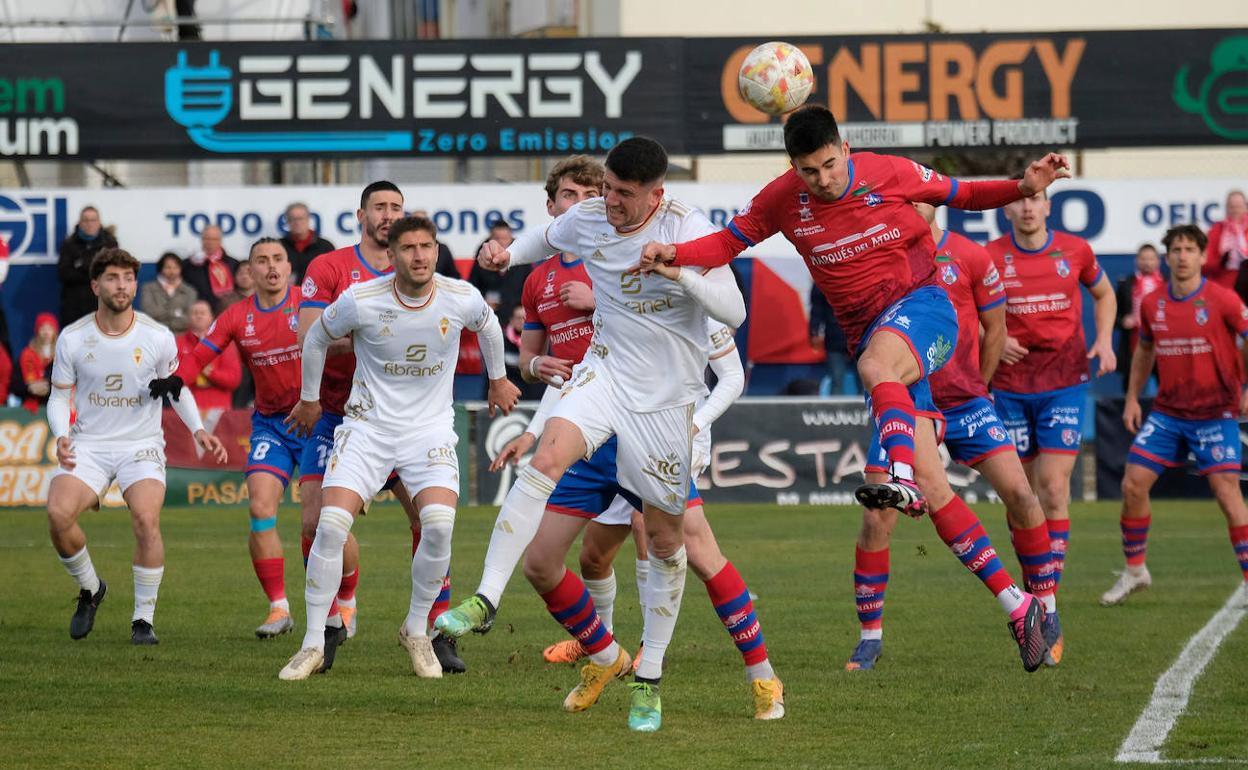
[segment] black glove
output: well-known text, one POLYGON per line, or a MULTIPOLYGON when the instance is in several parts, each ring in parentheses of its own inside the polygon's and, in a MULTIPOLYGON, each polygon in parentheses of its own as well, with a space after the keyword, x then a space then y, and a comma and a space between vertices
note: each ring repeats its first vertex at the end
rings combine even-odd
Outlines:
POLYGON ((148 383, 150 396, 153 400, 163 399, 168 406, 170 400, 177 401, 184 386, 183 380, 175 374, 165 378, 160 378, 154 379, 148 383))

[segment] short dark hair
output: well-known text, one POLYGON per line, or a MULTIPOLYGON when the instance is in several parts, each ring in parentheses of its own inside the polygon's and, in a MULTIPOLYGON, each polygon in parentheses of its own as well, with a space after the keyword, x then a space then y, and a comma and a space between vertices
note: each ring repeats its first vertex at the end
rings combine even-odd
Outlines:
MULTIPOLYGON (((254 242, 251 245, 248 252, 248 261, 254 253, 255 248, 263 244, 273 243, 282 246, 282 243, 280 239, 268 236, 266 236, 258 239, 254 242)), ((283 245, 283 253, 285 253, 285 248, 283 245)), ((291 204, 294 205, 303 205, 301 204, 291 204)))
POLYGON ((841 145, 841 139, 836 119, 832 112, 821 105, 813 104, 802 107, 790 114, 785 123, 783 131, 785 149, 790 158, 808 155, 830 144, 841 145))
POLYGON ((137 276, 140 266, 139 261, 128 252, 119 248, 105 248, 98 252, 92 261, 90 268, 90 280, 96 280, 103 274, 108 267, 115 266, 131 270, 137 276))
POLYGON ((388 246, 392 248, 397 247, 401 236, 408 232, 423 230, 428 232, 436 238, 437 232, 436 226, 430 218, 422 216, 406 216, 391 224, 388 235, 388 246))
POLYGON ((504 229, 511 231, 513 227, 505 220, 500 218, 491 220, 489 224, 489 230, 504 229))
POLYGON ((610 150, 605 161, 606 168, 622 181, 649 184, 664 177, 668 168, 668 158, 665 150, 659 142, 645 136, 635 136, 622 141, 610 150))
POLYGON ((601 190, 604 172, 602 164, 593 158, 583 154, 568 157, 556 164, 549 172, 546 181, 545 188, 549 200, 553 202, 558 191, 559 184, 563 177, 568 176, 576 184, 601 190))
POLYGON ((157 261, 156 265, 156 269, 158 273, 162 272, 165 265, 170 259, 176 262, 181 266, 182 261, 178 254, 166 251, 162 254, 157 261))
POLYGON ((384 191, 389 191, 397 193, 402 197, 402 192, 395 184, 387 180, 380 180, 369 184, 363 189, 360 200, 360 210, 367 207, 369 199, 373 193, 384 191))
POLYGON ((1162 242, 1168 252, 1173 242, 1180 238, 1186 238, 1193 241, 1201 252, 1205 251, 1208 242, 1208 238, 1202 229, 1197 225, 1188 223, 1177 225, 1168 229, 1162 238, 1162 242))
POLYGON ((1158 249, 1151 243, 1146 242, 1141 244, 1137 249, 1137 256, 1141 253, 1146 249, 1151 250, 1156 253, 1158 249))

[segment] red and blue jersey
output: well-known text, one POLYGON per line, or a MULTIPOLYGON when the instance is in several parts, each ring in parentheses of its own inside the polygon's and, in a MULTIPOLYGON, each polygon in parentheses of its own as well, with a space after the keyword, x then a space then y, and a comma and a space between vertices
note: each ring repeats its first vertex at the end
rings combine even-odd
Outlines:
POLYGON ((261 308, 256 296, 234 304, 225 309, 196 347, 191 360, 184 359, 178 374, 187 382, 193 382, 201 369, 234 344, 253 377, 256 391, 255 408, 260 414, 269 415, 286 413, 299 401, 301 385, 301 349, 297 339, 300 300, 296 292, 289 289, 279 303, 270 308, 261 308))
POLYGON ((1154 410, 1175 417, 1192 420, 1207 420, 1236 417, 1239 410, 1239 399, 1245 375, 1235 338, 1248 334, 1248 311, 1237 294, 1221 285, 1202 278, 1199 288, 1187 296, 1175 297, 1169 284, 1143 298, 1140 311, 1140 340, 1154 343, 1159 390, 1153 405, 1154 410))
POLYGON ((522 292, 522 303, 525 310, 524 329, 529 330, 541 329, 546 332, 551 356, 579 363, 588 349, 594 330, 592 319, 593 311, 576 310, 565 305, 560 298, 560 291, 565 284, 577 281, 593 285, 580 258, 569 261, 567 255, 557 254, 534 268, 526 280, 522 292))
POLYGON ((853 153, 848 160, 849 183, 839 198, 827 202, 812 193, 793 168, 772 181, 721 231, 677 246, 677 264, 712 268, 726 263, 743 250, 780 232, 797 249, 846 334, 851 353, 856 352, 865 331, 884 310, 919 287, 933 284, 936 269, 930 227, 910 204, 916 201, 967 209, 995 208, 1022 197, 1016 180, 962 181, 951 178, 904 158, 870 153, 853 153))
MULTIPOLYGON (((359 245, 340 248, 315 258, 308 267, 302 286, 302 306, 323 309, 338 298, 349 286, 393 272, 391 266, 379 272, 366 261, 360 251, 359 245)), ((321 403, 324 411, 341 416, 351 392, 356 363, 354 354, 343 354, 327 357, 321 387, 321 403)))
POLYGON ((935 404, 943 411, 963 404, 975 398, 989 396, 981 374, 979 350, 979 314, 1006 303, 1006 295, 997 270, 988 252, 980 245, 959 234, 945 231, 936 247, 935 261, 937 281, 944 289, 954 307, 958 321, 958 341, 951 360, 929 378, 935 404))
POLYGON ((1082 301, 1080 285, 1091 287, 1101 280, 1103 273, 1087 241, 1069 234, 1050 230, 1045 244, 1040 249, 1028 250, 1018 246, 1012 232, 985 245, 1001 275, 1007 297, 1007 332, 1030 352, 1014 365, 1002 362, 993 377, 992 388, 1015 393, 1039 393, 1057 390, 1089 381, 1089 366, 1082 322, 1082 301))

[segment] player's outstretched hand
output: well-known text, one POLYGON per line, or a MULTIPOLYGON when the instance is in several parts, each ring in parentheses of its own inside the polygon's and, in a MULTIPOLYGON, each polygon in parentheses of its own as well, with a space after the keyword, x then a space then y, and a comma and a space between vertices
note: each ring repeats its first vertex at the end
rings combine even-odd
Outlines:
POLYGON ((1019 190, 1028 197, 1046 189, 1056 180, 1071 177, 1070 162, 1066 156, 1058 153, 1049 153, 1043 157, 1031 163, 1025 171, 1022 179, 1019 183, 1019 190))
POLYGON ((1001 356, 1001 362, 1007 364, 1012 365, 1018 363, 1029 353, 1029 349, 1023 347, 1012 335, 1007 337, 1001 356))
POLYGON ((76 465, 75 453, 73 449, 71 440, 67 437, 62 437, 57 439, 56 444, 56 452, 58 464, 63 468, 67 470, 72 470, 76 465))
POLYGON ((672 244, 667 244, 651 241, 644 246, 638 265, 631 269, 629 273, 649 273, 655 270, 655 265, 659 263, 669 264, 676 259, 676 247, 672 244))
POLYGON ((1137 433, 1140 427, 1142 418, 1142 410, 1138 400, 1129 397, 1124 404, 1123 421, 1124 425, 1129 432, 1133 434, 1137 433))
POLYGON ((501 378, 489 380, 489 384, 487 396, 488 412, 491 417, 495 416, 497 410, 501 410, 504 415, 509 414, 514 408, 520 396, 520 389, 505 377, 501 378))
POLYGON ((201 429, 195 433, 194 438, 197 444, 204 452, 212 455, 216 460, 218 464, 225 464, 228 458, 228 454, 221 440, 214 435, 209 433, 205 429, 201 429))
POLYGON ((510 254, 504 246, 495 240, 488 240, 481 247, 477 256, 478 264, 484 269, 496 272, 500 272, 506 269, 510 261, 510 254))
POLYGON ((1097 340, 1089 350, 1086 357, 1089 360, 1097 358, 1099 362, 1096 375, 1098 377, 1105 375, 1116 370, 1117 364, 1116 355, 1113 349, 1112 341, 1108 339, 1104 340, 1097 340))
POLYGON ((569 281, 560 288, 560 301, 566 306, 572 309, 586 311, 594 311, 596 304, 591 287, 586 283, 578 281, 569 281))
POLYGON ((488 469, 492 472, 497 472, 509 463, 515 466, 522 457, 528 453, 536 442, 536 436, 526 431, 521 434, 506 444, 495 459, 491 463, 488 469))
POLYGON ((155 378, 148 383, 149 393, 152 400, 165 399, 165 403, 169 404, 169 400, 178 401, 184 385, 183 380, 175 374, 165 378, 155 378))
POLYGON ((321 417, 321 406, 319 401, 308 401, 300 400, 284 421, 284 425, 297 436, 306 437, 312 435, 314 427, 321 417))

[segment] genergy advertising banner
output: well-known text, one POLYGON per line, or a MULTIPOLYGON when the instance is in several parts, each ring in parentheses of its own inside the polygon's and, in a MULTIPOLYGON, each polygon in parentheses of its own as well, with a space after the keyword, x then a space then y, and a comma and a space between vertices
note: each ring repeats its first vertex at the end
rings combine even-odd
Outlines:
MULTIPOLYGON (((114 227, 120 244, 144 261, 153 262, 166 250, 187 254, 197 248, 199 236, 211 223, 222 227, 227 252, 242 257, 255 238, 285 233, 284 208, 294 200, 310 205, 316 230, 339 246, 358 242, 358 186, 274 187, 66 190, 0 190, 0 237, 7 241, 15 264, 53 264, 59 244, 72 230, 82 206, 97 205, 106 226, 114 227)), ((1059 182, 1052 190, 1051 226, 1087 238, 1098 254, 1131 254, 1142 241, 1157 241, 1170 225, 1193 222, 1206 227, 1221 218, 1226 191, 1244 184, 1242 179, 1142 179, 1115 181, 1079 180, 1059 182)), ((539 184, 414 185, 395 180, 404 190, 407 208, 428 210, 439 229, 439 237, 458 257, 471 257, 493 221, 502 219, 518 231, 548 223, 544 192, 539 184)), ((666 185, 670 194, 702 209, 721 227, 769 180, 761 179, 756 184, 711 184, 675 182, 666 185)), ((1001 212, 967 212, 941 209, 939 215, 950 228, 981 242, 998 236, 1009 227, 1001 212)), ((775 236, 747 252, 751 256, 770 258, 797 257, 789 243, 775 236)))

